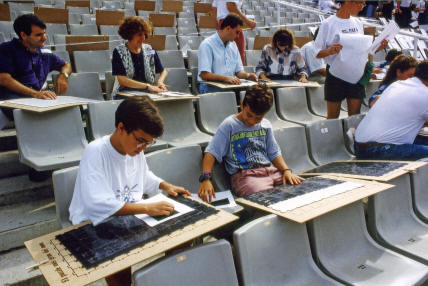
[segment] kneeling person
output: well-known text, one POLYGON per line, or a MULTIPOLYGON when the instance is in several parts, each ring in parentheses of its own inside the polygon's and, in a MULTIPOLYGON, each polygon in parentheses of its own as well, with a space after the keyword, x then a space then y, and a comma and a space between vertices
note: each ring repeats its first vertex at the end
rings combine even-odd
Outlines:
POLYGON ((216 160, 220 163, 224 161, 226 170, 231 176, 231 182, 232 188, 237 195, 242 196, 271 188, 275 185, 288 183, 293 184, 299 184, 304 180, 293 174, 284 161, 279 147, 274 138, 271 123, 263 117, 273 105, 273 91, 262 83, 247 90, 244 99, 241 104, 241 112, 226 118, 219 127, 216 133, 206 149, 202 165, 201 183, 198 194, 204 200, 210 202, 215 193, 210 180, 213 166, 216 160))

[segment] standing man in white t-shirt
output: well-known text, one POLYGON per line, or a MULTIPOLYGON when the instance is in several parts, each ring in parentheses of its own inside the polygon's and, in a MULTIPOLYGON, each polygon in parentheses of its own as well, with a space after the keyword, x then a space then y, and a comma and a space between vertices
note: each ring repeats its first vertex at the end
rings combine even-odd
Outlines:
MULTIPOLYGON (((111 216, 139 214, 144 213, 151 216, 170 215, 174 210, 173 205, 167 202, 148 203, 137 203, 146 195, 153 195, 159 193, 159 189, 165 190, 169 195, 176 196, 180 194, 190 195, 189 191, 166 182, 149 171, 143 151, 148 147, 156 142, 155 138, 161 136, 164 130, 163 121, 159 112, 153 101, 146 96, 126 98, 119 106, 115 114, 115 123, 116 129, 113 134, 105 136, 90 143, 86 148, 82 157, 72 199, 69 210, 71 223, 78 224, 84 221, 90 221, 93 225, 97 225, 111 216)), ((131 272, 129 268, 105 278, 109 285, 131 285, 131 272)))
MULTIPOLYGON (((256 28, 256 22, 253 20, 248 18, 242 13, 241 9, 243 2, 242 0, 213 0, 212 5, 212 13, 213 17, 217 20, 218 25, 218 29, 220 29, 221 24, 224 19, 228 14, 232 13, 237 14, 241 18, 245 25, 252 29, 256 28)), ((244 34, 242 30, 235 40, 240 54, 242 63, 245 67, 246 64, 245 55, 245 39, 244 34)))
POLYGON ((383 92, 382 96, 370 110, 361 122, 358 127, 355 134, 355 153, 358 159, 401 160, 416 160, 422 158, 428 157, 428 139, 417 135, 420 129, 428 119, 428 59, 417 65, 414 77, 403 81, 397 81, 392 84, 383 92))

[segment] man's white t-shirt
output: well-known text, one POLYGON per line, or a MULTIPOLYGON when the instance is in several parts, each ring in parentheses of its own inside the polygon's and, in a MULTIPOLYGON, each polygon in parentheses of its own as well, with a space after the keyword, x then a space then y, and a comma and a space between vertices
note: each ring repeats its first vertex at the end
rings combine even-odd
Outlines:
POLYGON ((355 134, 355 141, 361 143, 374 142, 396 144, 412 144, 419 130, 428 118, 428 87, 424 85, 420 79, 414 77, 407 80, 395 82, 388 87, 382 94, 360 123, 355 134))
POLYGON ((302 46, 301 51, 301 53, 308 68, 311 74, 321 69, 326 68, 326 65, 323 59, 316 58, 317 53, 317 49, 315 47, 314 41, 311 41, 302 46))
MULTIPOLYGON (((359 34, 364 35, 364 31, 363 24, 359 19, 355 17, 351 17, 347 19, 338 18, 336 15, 332 15, 320 24, 319 32, 315 41, 316 55, 320 51, 328 48, 334 44, 334 40, 336 35, 341 34, 359 34)), ((331 65, 336 55, 331 55, 324 58, 325 62, 330 65, 331 65)))
POLYGON ((238 9, 240 10, 242 6, 243 2, 240 0, 213 0, 212 5, 212 6, 217 8, 217 19, 218 21, 224 19, 229 13, 229 9, 228 11, 227 7, 226 3, 229 2, 235 3, 238 9))
POLYGON ((318 7, 320 9, 324 11, 330 12, 334 12, 335 10, 331 7, 337 7, 334 2, 333 0, 319 0, 318 7))
POLYGON ((90 143, 85 150, 80 163, 79 170, 75 185, 72 201, 69 208, 70 219, 74 225, 86 221, 91 221, 93 225, 97 225, 115 213, 123 207, 125 203, 138 201, 142 199, 143 194, 153 195, 159 193, 159 185, 162 181, 149 170, 143 152, 135 156, 123 155, 118 152, 112 145, 110 141, 110 135, 105 136, 90 143))

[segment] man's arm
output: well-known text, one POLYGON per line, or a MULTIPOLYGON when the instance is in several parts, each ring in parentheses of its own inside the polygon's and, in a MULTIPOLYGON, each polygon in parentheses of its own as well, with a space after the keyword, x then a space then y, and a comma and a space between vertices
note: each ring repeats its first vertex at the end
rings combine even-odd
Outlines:
POLYGON ((140 82, 132 79, 126 76, 120 75, 115 76, 117 77, 120 86, 121 86, 139 89, 146 89, 150 92, 157 93, 164 91, 163 90, 156 86, 151 85, 147 83, 140 82))
POLYGON ((234 2, 227 2, 226 4, 227 8, 230 13, 234 13, 238 15, 243 21, 246 25, 252 29, 254 29, 256 26, 256 22, 247 18, 243 13, 239 10, 234 2))
POLYGON ((22 84, 13 78, 10 74, 6 73, 0 73, 0 86, 2 86, 15 93, 21 94, 24 96, 30 96, 35 98, 46 99, 55 99, 56 97, 55 93, 51 91, 43 90, 45 91, 38 91, 28 87, 22 84))
MULTIPOLYGON (((215 199, 215 193, 214 188, 211 182, 211 180, 206 180, 202 182, 201 181, 198 193, 199 196, 203 201, 211 203, 213 196, 215 199)), ((202 173, 212 173, 212 170, 216 159, 215 158, 211 153, 207 152, 206 152, 203 159, 202 166, 202 173)))
POLYGON ((243 79, 247 79, 255 81, 259 80, 258 79, 257 75, 253 73, 248 73, 243 70, 242 70, 238 72, 237 71, 236 75, 238 78, 243 79))
POLYGON ((70 64, 66 62, 62 67, 59 75, 56 82, 56 90, 57 94, 63 94, 67 91, 68 85, 68 76, 72 73, 72 69, 70 64))
POLYGON ((205 81, 214 81, 225 82, 237 85, 241 84, 241 81, 236 77, 226 76, 213 73, 205 71, 202 71, 200 74, 201 79, 205 81))

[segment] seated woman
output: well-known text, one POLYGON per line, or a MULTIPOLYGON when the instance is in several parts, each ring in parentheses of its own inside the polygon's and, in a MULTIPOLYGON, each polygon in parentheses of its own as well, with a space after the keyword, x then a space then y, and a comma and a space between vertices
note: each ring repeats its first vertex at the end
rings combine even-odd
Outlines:
POLYGON ((399 55, 392 61, 390 65, 384 78, 379 85, 379 89, 370 97, 369 102, 369 106, 372 107, 379 97, 388 86, 394 82, 398 80, 405 80, 413 76, 414 72, 418 63, 417 60, 410 56, 399 55))
POLYGON ((116 47, 113 52, 112 63, 112 73, 115 77, 115 82, 112 94, 115 95, 117 91, 129 89, 142 89, 153 93, 157 93, 167 91, 168 86, 163 84, 168 74, 167 70, 163 67, 159 57, 155 50, 149 45, 144 42, 152 30, 151 26, 142 19, 133 15, 132 17, 126 17, 123 22, 119 27, 118 33, 124 39, 128 41, 116 47), (159 79, 155 81, 155 73, 160 73, 159 79))
POLYGON ((271 44, 267 44, 263 49, 259 63, 256 68, 256 73, 259 79, 268 81, 273 80, 292 80, 296 74, 299 74, 299 82, 308 82, 307 79, 308 75, 306 69, 304 59, 299 49, 295 44, 294 34, 290 30, 283 28, 274 33, 271 44))

